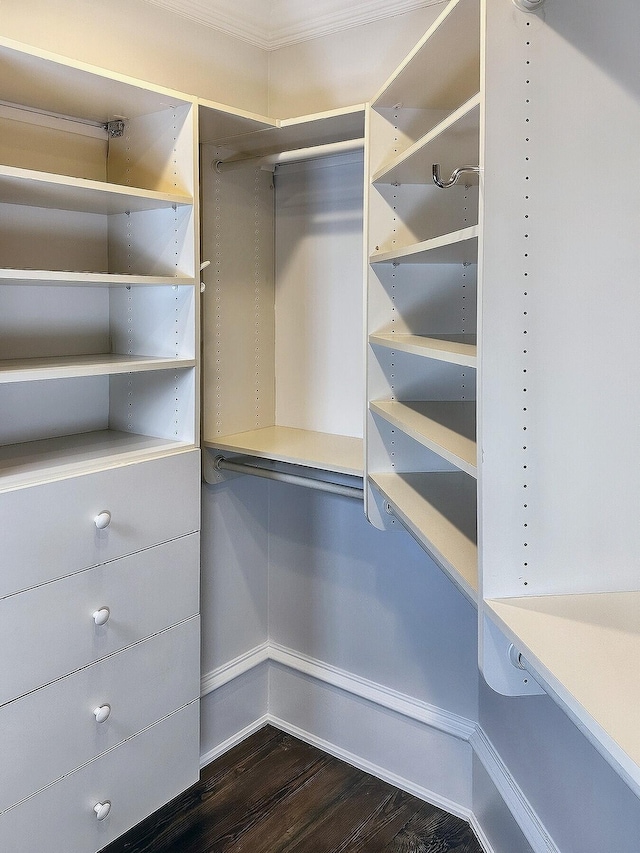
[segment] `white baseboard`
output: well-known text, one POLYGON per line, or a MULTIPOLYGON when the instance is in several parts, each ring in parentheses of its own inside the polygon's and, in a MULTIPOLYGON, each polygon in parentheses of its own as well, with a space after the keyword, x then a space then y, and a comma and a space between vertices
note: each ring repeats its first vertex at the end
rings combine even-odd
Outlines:
MULTIPOLYGON (((279 665, 318 683, 332 687, 360 701, 364 700, 384 713, 393 712, 427 728, 467 743, 493 783, 506 809, 535 853, 560 853, 538 816, 481 727, 475 722, 321 661, 313 659, 276 643, 264 643, 204 676, 201 683, 203 697, 267 661, 279 665)), ((465 804, 457 802, 423 786, 411 779, 379 765, 272 712, 270 701, 268 712, 202 756, 201 767, 207 764, 265 725, 270 724, 393 785, 468 821, 486 853, 502 853, 500 847, 494 847, 471 809, 465 804)))

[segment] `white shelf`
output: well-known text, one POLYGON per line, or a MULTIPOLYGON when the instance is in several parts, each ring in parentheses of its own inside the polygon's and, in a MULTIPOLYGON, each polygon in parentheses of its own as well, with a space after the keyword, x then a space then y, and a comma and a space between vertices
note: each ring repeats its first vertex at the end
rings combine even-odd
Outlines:
POLYGON ((370 263, 387 263, 440 264, 477 263, 477 244, 479 230, 478 226, 471 226, 463 229, 418 243, 405 246, 389 251, 373 253, 370 257, 370 263))
POLYGON ((168 208, 193 204, 193 199, 186 195, 145 190, 97 181, 70 177, 3 165, 0 168, 0 202, 52 209, 68 210, 88 213, 111 214, 168 208))
POLYGON ((165 358, 111 354, 96 354, 58 357, 0 360, 0 384, 19 382, 95 376, 115 375, 116 374, 188 368, 196 366, 195 359, 173 358, 165 358))
POLYGON ((640 642, 640 591, 569 595, 556 595, 486 600, 485 605, 489 613, 530 664, 534 675, 540 678, 591 741, 623 776, 636 795, 640 795, 640 731, 636 712, 640 704, 640 670, 637 665, 640 642))
POLYGON ((404 108, 425 109, 455 109, 479 89, 480 63, 480 10, 478 0, 452 0, 409 55, 382 88, 372 102, 375 109, 392 108, 400 102, 404 108))
POLYGON ((351 437, 279 426, 274 426, 225 436, 203 442, 205 446, 222 450, 339 473, 359 476, 363 476, 363 450, 362 439, 351 437))
POLYGON ((407 402, 385 401, 371 401, 369 405, 371 411, 384 419, 398 429, 472 477, 477 477, 477 449, 475 437, 476 427, 476 409, 475 402, 430 402, 417 401, 407 402))
POLYGON ((195 284, 195 278, 186 276, 142 276, 127 274, 118 274, 49 270, 0 268, 0 284, 48 285, 57 286, 122 286, 126 287, 141 286, 169 286, 173 287, 185 285, 191 286, 195 284))
POLYGON ((373 345, 382 346, 396 351, 408 353, 420 357, 443 361, 472 368, 477 368, 477 336, 470 334, 431 336, 398 333, 388 334, 377 333, 369 336, 369 343, 373 345))
POLYGON ((463 473, 383 473, 369 475, 369 481, 390 505, 394 514, 435 561, 451 578, 472 603, 477 603, 476 487, 476 483, 463 473))
POLYGON ((109 430, 97 431, 9 445, 0 447, 0 492, 11 490, 64 477, 70 477, 114 467, 134 461, 141 461, 194 448, 192 443, 175 441, 149 436, 109 430))
MULTIPOLYGON (((436 163, 441 164, 443 176, 448 179, 449 175, 444 172, 463 165, 478 165, 479 153, 480 94, 476 94, 443 122, 375 173, 372 178, 372 183, 398 184, 409 183, 433 185, 432 172, 432 165, 436 163)), ((465 176, 465 180, 478 180, 476 176, 465 176)))

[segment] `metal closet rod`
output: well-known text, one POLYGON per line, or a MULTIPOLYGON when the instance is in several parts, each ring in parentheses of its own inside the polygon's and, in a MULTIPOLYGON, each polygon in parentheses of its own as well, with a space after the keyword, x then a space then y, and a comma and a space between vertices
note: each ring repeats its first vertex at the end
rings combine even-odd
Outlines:
POLYGON ((246 474, 308 488, 359 500, 363 500, 364 492, 363 487, 350 486, 306 476, 282 472, 252 464, 232 461, 219 454, 214 460, 214 469, 223 470, 241 474, 246 474))
POLYGON ((273 154, 226 160, 228 161, 214 160, 211 166, 219 173, 249 167, 273 171, 277 165, 315 159, 364 149, 364 138, 358 138, 349 140, 290 150, 273 154))

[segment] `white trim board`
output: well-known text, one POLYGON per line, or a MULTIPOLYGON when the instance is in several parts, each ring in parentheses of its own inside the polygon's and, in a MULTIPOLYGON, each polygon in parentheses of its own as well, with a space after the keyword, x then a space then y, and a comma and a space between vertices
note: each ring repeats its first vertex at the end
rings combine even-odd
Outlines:
MULTIPOLYGON (((203 697, 266 662, 285 667, 320 684, 335 688, 360 701, 364 700, 385 713, 392 711, 413 722, 467 743, 484 768, 509 812, 535 853, 560 853, 540 819, 481 727, 474 721, 452 713, 278 644, 265 642, 202 677, 201 684, 203 697)), ((495 853, 473 811, 378 765, 373 763, 271 713, 271 700, 268 711, 244 729, 201 756, 201 768, 268 723, 401 789, 469 821, 485 853, 495 853)))
POLYGON ((447 0, 354 0, 346 6, 342 0, 316 0, 311 7, 306 0, 269 0, 238 0, 231 6, 224 0, 144 0, 149 3, 214 29, 221 31, 264 50, 272 50, 401 14, 428 6, 444 4, 447 0))

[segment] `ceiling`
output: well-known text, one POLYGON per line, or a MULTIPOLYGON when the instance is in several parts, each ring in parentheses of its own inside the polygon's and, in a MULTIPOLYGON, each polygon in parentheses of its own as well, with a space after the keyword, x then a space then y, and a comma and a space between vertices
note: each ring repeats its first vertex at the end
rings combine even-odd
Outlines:
POLYGON ((223 31, 263 49, 271 50, 406 12, 411 10, 444 2, 444 0, 144 0, 150 3, 215 29, 223 31))

